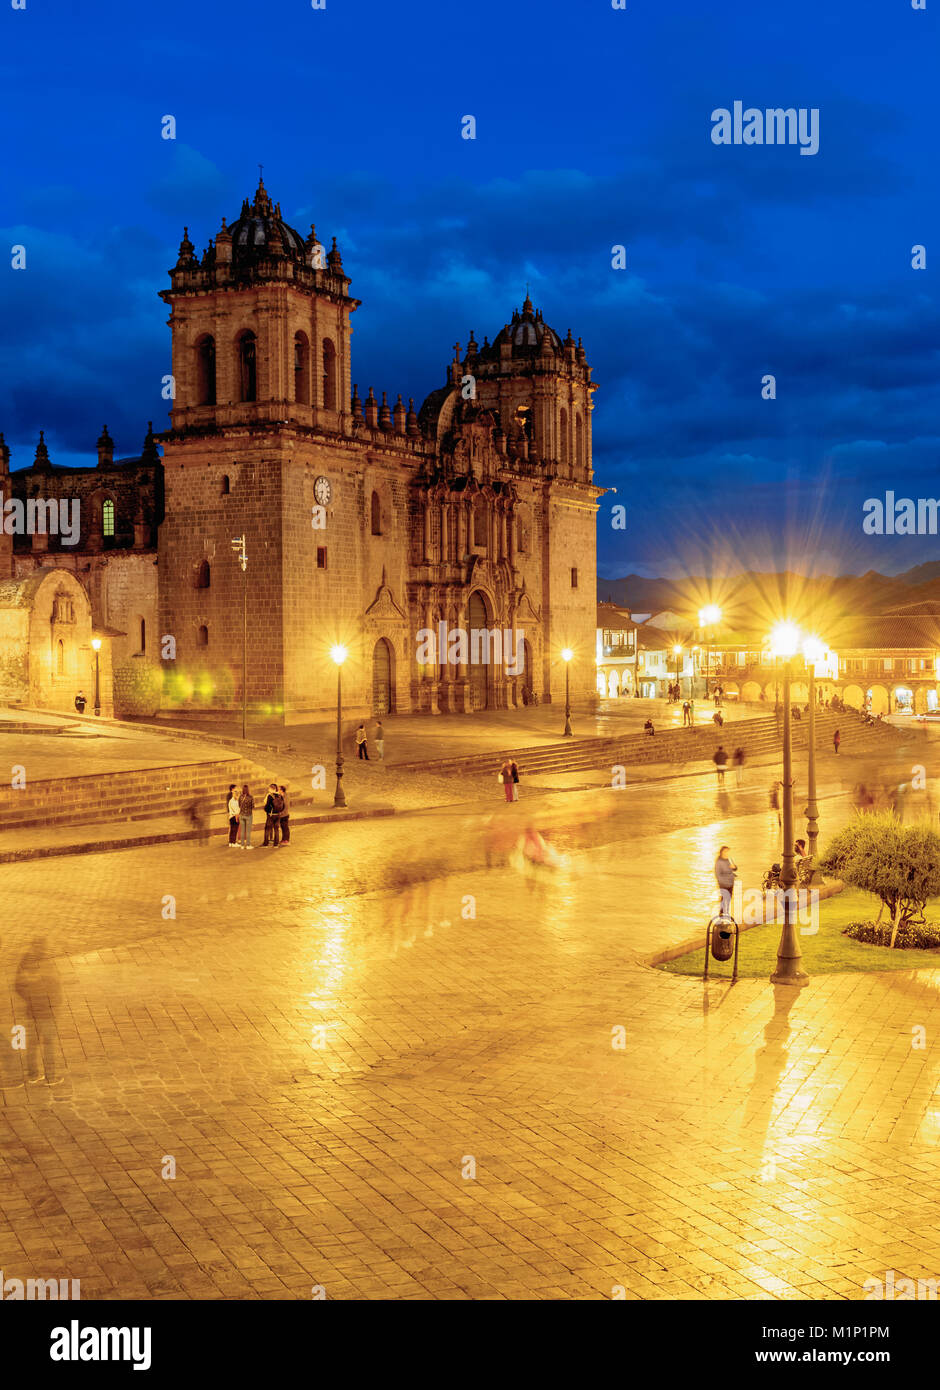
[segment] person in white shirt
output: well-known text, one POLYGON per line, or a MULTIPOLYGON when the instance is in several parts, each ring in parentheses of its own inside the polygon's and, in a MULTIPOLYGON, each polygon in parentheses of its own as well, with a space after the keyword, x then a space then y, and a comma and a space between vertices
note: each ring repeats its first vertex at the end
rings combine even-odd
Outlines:
POLYGON ((229 847, 237 847, 237 841, 239 825, 239 802, 235 784, 231 784, 229 788, 227 807, 229 819, 229 847))

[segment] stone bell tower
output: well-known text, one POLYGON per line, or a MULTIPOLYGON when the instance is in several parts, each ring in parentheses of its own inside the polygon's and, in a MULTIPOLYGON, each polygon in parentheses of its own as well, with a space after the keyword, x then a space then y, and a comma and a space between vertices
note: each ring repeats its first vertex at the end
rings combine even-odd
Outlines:
POLYGON ((170 429, 164 433, 165 517, 159 536, 161 638, 173 637, 176 655, 164 663, 181 699, 226 705, 242 701, 242 575, 230 542, 245 535, 252 614, 248 664, 248 701, 280 713, 286 704, 317 700, 310 688, 312 668, 301 669, 309 630, 290 632, 288 618, 305 601, 308 624, 317 620, 314 578, 319 555, 310 519, 317 477, 336 470, 323 460, 324 447, 351 435, 350 315, 356 308, 335 239, 327 252, 312 226, 306 238, 288 225, 260 180, 252 202, 245 199, 234 223, 223 223, 200 259, 185 229, 169 288, 160 294, 171 310, 173 404, 170 429))

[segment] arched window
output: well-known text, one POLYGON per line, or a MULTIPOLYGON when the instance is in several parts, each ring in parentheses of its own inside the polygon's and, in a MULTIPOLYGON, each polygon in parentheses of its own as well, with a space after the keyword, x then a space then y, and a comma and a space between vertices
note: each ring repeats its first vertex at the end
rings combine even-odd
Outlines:
POLYGON ((323 340, 323 408, 331 411, 336 409, 336 354, 333 342, 328 338, 323 340))
POLYGON ((195 587, 203 589, 210 587, 210 582, 211 578, 209 562, 204 558, 200 563, 197 570, 195 587))
POLYGON ((584 432, 582 416, 579 412, 576 417, 576 464, 579 469, 584 468, 584 432))
POLYGON ((230 479, 229 475, 223 475, 221 482, 221 495, 225 496, 230 494, 230 479))
POLYGON ((371 497, 371 532, 374 536, 382 534, 381 517, 381 505, 379 495, 377 491, 373 491, 371 497))
POLYGON ((207 625, 200 625, 197 634, 197 645, 203 647, 208 646, 209 638, 207 625))
POLYGON ((109 498, 103 501, 102 506, 102 533, 104 537, 113 537, 115 533, 115 505, 113 500, 109 498))
POLYGON ((216 405, 216 366, 215 339, 210 335, 205 335, 198 342, 196 347, 197 367, 197 405, 216 405))
POLYGON ((309 376, 309 345, 305 333, 299 332, 294 335, 294 398, 297 403, 310 404, 309 376))
POLYGON ((146 653, 146 622, 144 618, 140 618, 140 645, 139 649, 141 653, 146 653))
POLYGON ((560 439, 559 458, 562 463, 567 465, 569 456, 568 447, 568 414, 566 409, 562 408, 560 412, 560 439))
POLYGON ((65 673, 65 659, 64 644, 62 640, 58 640, 56 647, 56 674, 62 677, 65 673))
POLYGON ((244 402, 253 402, 257 400, 257 371, 255 334, 249 330, 240 335, 238 342, 238 367, 239 401, 244 402))

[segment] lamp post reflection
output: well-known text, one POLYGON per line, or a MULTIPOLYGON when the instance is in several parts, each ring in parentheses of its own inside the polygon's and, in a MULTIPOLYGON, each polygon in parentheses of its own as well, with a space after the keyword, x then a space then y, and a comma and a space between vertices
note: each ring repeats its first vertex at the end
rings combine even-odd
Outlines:
POLYGON ((348 654, 346 648, 340 645, 334 645, 331 649, 331 656, 337 668, 337 739, 336 762, 336 786, 334 798, 334 807, 345 808, 347 804, 342 781, 344 760, 342 749, 342 703, 341 680, 342 666, 348 654))
POLYGON ((777 968, 770 978, 772 983, 798 987, 808 984, 808 976, 799 968, 802 956, 795 924, 795 907, 793 890, 796 879, 793 837, 792 748, 790 693, 793 657, 799 648, 801 635, 795 623, 784 622, 777 625, 771 635, 771 648, 774 658, 783 658, 783 806, 782 811, 783 849, 780 882, 783 900, 783 923, 777 958, 777 968))

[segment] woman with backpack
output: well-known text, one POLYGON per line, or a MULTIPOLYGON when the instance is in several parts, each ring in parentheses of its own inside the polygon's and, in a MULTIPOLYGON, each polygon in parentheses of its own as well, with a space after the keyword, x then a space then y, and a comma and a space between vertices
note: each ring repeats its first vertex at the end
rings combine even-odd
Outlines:
POLYGON ((239 799, 239 843, 243 849, 252 849, 251 836, 254 802, 247 784, 243 784, 241 795, 239 799))

